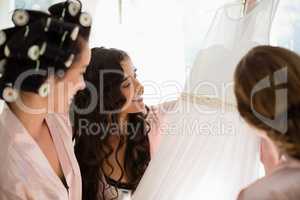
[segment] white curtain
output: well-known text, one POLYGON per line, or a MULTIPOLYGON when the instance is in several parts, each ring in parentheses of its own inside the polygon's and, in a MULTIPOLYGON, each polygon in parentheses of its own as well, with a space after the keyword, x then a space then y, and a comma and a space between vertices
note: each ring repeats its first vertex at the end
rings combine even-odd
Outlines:
POLYGON ((175 110, 171 113, 167 113, 166 120, 163 126, 164 134, 157 154, 151 162, 133 198, 137 200, 171 200, 197 200, 201 199, 214 200, 231 200, 236 198, 240 190, 255 180, 259 177, 259 149, 260 139, 255 135, 256 130, 249 127, 240 117, 236 109, 232 87, 228 87, 225 92, 222 92, 224 84, 232 83, 234 68, 242 56, 251 48, 259 44, 268 44, 271 25, 279 0, 261 0, 256 7, 245 16, 241 16, 241 4, 229 4, 218 10, 206 38, 203 48, 199 52, 186 85, 184 92, 178 101, 175 110))

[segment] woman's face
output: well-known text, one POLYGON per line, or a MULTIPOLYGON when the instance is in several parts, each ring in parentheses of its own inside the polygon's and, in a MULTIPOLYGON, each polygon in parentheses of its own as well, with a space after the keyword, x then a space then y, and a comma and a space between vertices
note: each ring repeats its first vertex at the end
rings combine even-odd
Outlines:
POLYGON ((77 57, 73 63, 70 67, 60 79, 60 77, 56 78, 55 84, 54 91, 50 91, 55 94, 54 97, 54 112, 60 113, 64 112, 62 113, 68 112, 70 105, 72 102, 74 96, 79 90, 83 90, 86 87, 85 82, 83 76, 90 61, 91 57, 91 51, 89 47, 87 42, 82 42, 83 47, 82 51, 77 57))
POLYGON ((136 71, 130 58, 125 58, 121 63, 122 68, 124 73, 124 80, 121 85, 121 91, 124 96, 125 96, 126 100, 126 102, 122 109, 122 113, 134 113, 143 112, 145 108, 142 95, 144 94, 144 89, 143 85, 139 82, 137 78, 136 71))

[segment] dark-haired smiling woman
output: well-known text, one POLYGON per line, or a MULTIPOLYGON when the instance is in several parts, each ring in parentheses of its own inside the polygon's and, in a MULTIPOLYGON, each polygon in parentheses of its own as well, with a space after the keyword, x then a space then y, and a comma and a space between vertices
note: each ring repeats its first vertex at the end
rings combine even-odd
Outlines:
POLYGON ((142 97, 144 88, 137 78, 136 69, 133 64, 131 59, 126 52, 117 49, 93 48, 91 62, 85 75, 85 79, 94 89, 86 89, 78 93, 75 98, 75 103, 78 108, 85 109, 90 106, 91 111, 87 109, 85 113, 76 112, 75 121, 74 135, 76 135, 75 149, 75 153, 79 163, 82 175, 83 183, 83 200, 107 200, 116 199, 121 200, 130 198, 130 194, 135 190, 150 160, 156 149, 157 143, 160 133, 160 124, 163 120, 164 116, 164 110, 172 109, 174 104, 170 102, 164 104, 160 107, 154 108, 149 108, 145 106, 142 97), (92 106, 92 101, 96 102, 96 106, 92 106))
POLYGON ((0 116, 0 200, 82 200, 82 184, 80 170, 74 153, 71 127, 66 116, 70 105, 70 100, 75 93, 85 87, 83 75, 90 60, 90 50, 88 46, 91 18, 87 13, 81 12, 81 3, 77 1, 68 1, 53 5, 49 9, 49 13, 26 10, 16 10, 12 17, 15 27, 0 31, 0 98, 5 101, 4 108, 0 116))

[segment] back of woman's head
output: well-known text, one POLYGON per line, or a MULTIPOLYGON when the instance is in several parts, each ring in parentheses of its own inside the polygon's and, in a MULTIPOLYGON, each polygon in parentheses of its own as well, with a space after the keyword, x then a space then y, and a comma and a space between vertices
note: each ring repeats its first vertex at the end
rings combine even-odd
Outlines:
POLYGON ((292 157, 300 159, 300 72, 300 56, 293 52, 284 48, 268 46, 258 46, 251 50, 240 62, 237 67, 235 74, 235 86, 234 86, 238 109, 242 117, 251 125, 265 132, 268 137, 272 139, 282 153, 286 154, 292 157))

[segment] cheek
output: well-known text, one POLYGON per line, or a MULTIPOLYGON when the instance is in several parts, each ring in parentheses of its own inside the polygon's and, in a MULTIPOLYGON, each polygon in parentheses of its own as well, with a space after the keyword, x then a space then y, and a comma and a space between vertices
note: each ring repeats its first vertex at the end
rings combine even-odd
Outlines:
POLYGON ((134 91, 132 86, 129 86, 131 87, 121 89, 122 93, 126 99, 128 101, 126 102, 131 102, 134 96, 134 92, 132 91, 134 91))

